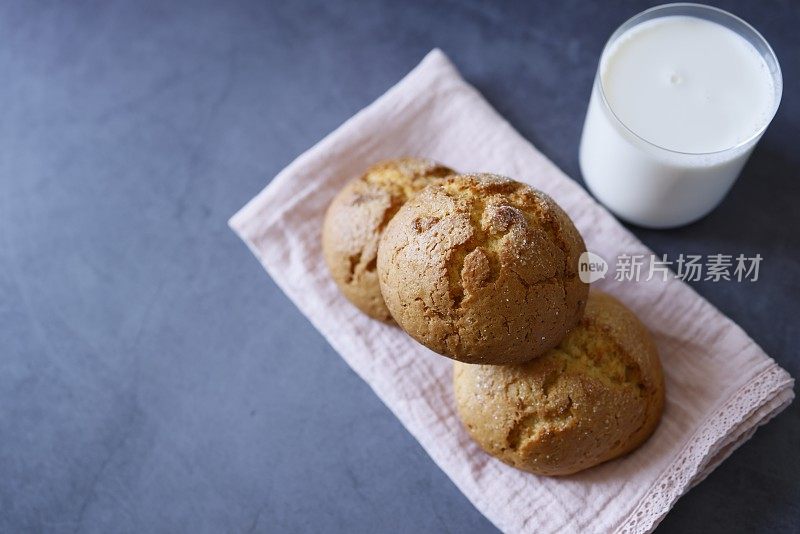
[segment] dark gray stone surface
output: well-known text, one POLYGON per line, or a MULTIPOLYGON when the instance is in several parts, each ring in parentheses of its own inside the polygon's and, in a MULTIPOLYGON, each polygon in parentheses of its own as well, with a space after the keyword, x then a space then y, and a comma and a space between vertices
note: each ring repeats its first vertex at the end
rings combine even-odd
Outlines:
MULTIPOLYGON (((310 2, 3 3, 0 7, 0 509, 1 532, 376 532, 490 532, 494 528, 473 508, 390 413, 289 302, 226 225, 226 219, 290 161, 396 82, 434 46, 443 47, 471 83, 535 145, 578 180, 577 145, 595 65, 605 39, 619 23, 651 2, 416 3, 310 2)), ((708 218, 685 229, 662 232, 633 230, 658 253, 762 253, 762 279, 753 284, 698 283, 696 289, 741 325, 794 376, 800 374, 798 357, 800 120, 800 10, 795 2, 752 2, 743 0, 718 3, 751 21, 773 44, 784 68, 785 92, 780 112, 728 200, 708 218)), ((798 531, 800 523, 800 404, 795 403, 679 502, 660 528, 662 532, 798 531)))

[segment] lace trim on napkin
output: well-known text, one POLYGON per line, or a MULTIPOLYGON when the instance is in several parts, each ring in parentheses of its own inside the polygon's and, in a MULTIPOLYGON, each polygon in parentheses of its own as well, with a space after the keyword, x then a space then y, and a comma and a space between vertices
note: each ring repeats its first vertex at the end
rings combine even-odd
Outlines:
MULTIPOLYGON (((743 386, 720 408, 714 412, 706 419, 673 462, 659 477, 638 505, 626 519, 618 530, 619 534, 631 534, 651 531, 665 516, 683 492, 687 491, 708 474, 706 469, 724 447, 726 438, 754 412, 754 408, 762 407, 768 400, 784 391, 786 382, 792 380, 782 368, 774 364, 743 386)), ((760 426, 767 422, 790 401, 791 397, 754 424, 760 426)), ((744 428, 728 453, 745 440, 756 428, 744 428)))

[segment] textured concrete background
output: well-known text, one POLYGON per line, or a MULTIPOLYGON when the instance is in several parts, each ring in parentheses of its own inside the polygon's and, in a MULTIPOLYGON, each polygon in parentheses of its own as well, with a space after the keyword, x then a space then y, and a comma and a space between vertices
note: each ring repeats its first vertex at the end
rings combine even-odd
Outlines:
MULTIPOLYGON (((494 528, 473 508, 371 392, 284 297, 226 225, 227 218, 291 160, 399 80, 435 45, 444 49, 465 75, 518 129, 568 173, 578 180, 577 145, 595 66, 605 39, 617 25, 650 2, 528 2, 525 6, 473 3, 318 2, 301 4, 289 2, 5 3, 0 4, 0 517, 1 532, 376 532, 490 532, 494 528)), ((797 3, 739 1, 718 3, 751 21, 772 42, 782 63, 786 84, 781 110, 725 205, 696 225, 672 232, 633 231, 658 253, 761 253, 765 260, 757 284, 698 283, 696 289, 736 321, 795 376, 800 376, 798 354, 800 139, 800 10, 797 3)), ((800 523, 800 403, 795 403, 679 502, 659 530, 663 532, 799 531, 800 523)))

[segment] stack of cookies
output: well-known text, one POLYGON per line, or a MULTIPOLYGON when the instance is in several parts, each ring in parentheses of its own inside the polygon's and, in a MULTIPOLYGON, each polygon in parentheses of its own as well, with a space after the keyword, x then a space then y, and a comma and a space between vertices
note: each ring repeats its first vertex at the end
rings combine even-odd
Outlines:
POLYGON ((323 252, 335 283, 353 304, 372 318, 396 324, 425 347, 454 360, 455 399, 462 422, 475 441, 490 454, 515 467, 541 475, 567 475, 630 452, 650 437, 660 418, 664 400, 663 378, 657 352, 649 333, 632 312, 611 296, 590 289, 578 276, 579 256, 586 250, 583 239, 566 213, 548 196, 520 182, 492 174, 460 174, 438 163, 410 157, 380 163, 347 184, 332 202, 326 214, 323 232, 323 252))

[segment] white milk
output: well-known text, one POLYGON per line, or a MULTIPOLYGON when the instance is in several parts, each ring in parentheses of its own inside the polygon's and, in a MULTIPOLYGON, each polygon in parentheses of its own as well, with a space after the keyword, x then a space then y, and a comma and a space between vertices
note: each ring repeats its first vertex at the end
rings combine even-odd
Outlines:
POLYGON ((596 197, 621 218, 643 226, 658 228, 673 227, 691 222, 707 214, 721 201, 735 180, 761 134, 773 116, 780 98, 781 80, 776 60, 772 71, 761 53, 740 34, 720 24, 692 16, 667 15, 635 24, 610 42, 602 56, 588 110, 580 148, 580 165, 586 184, 596 197))

